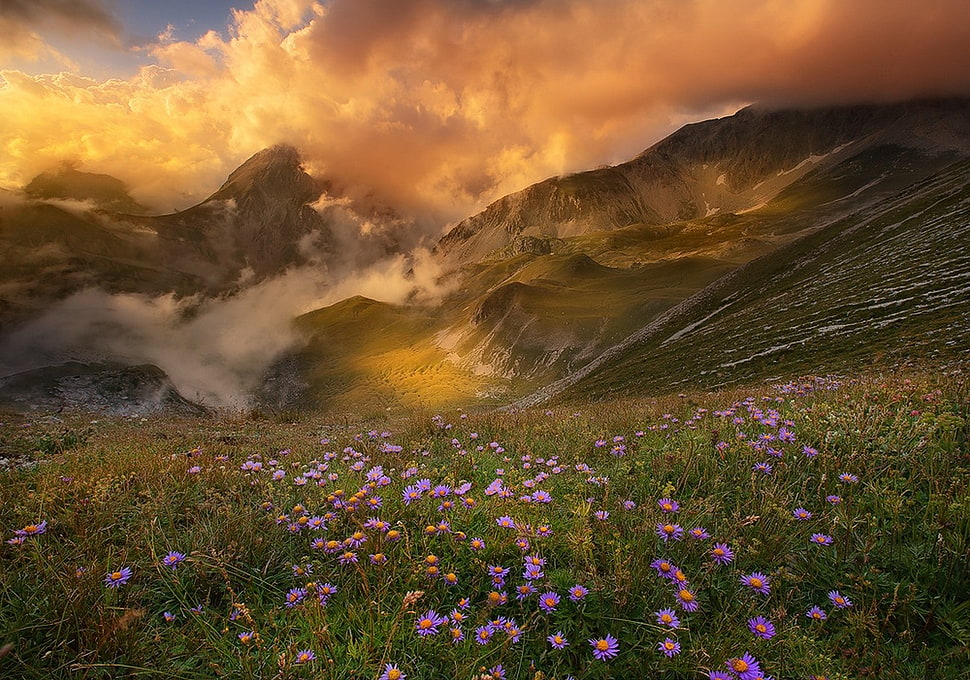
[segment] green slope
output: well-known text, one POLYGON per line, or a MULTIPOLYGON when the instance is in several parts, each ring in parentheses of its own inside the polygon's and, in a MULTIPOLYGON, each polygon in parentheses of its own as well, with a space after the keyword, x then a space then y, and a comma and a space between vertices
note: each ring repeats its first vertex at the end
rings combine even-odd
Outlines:
POLYGON ((882 359, 931 358, 941 360, 966 356, 970 340, 970 162, 961 160, 878 207, 860 212, 752 262, 672 310, 593 363, 585 370, 535 396, 536 400, 557 394, 564 399, 621 394, 675 391, 685 386, 708 387, 802 371, 837 371, 882 359))

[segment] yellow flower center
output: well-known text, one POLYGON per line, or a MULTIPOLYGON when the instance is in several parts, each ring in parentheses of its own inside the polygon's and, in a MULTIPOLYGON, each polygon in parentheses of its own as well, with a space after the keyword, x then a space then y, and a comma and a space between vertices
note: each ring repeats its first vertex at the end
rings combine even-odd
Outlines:
POLYGON ((731 661, 731 666, 734 671, 740 673, 746 672, 749 668, 749 664, 742 659, 735 659, 731 661))
POLYGON ((682 601, 687 602, 691 602, 695 599, 692 593, 684 588, 679 591, 679 596, 682 601))
POLYGON ((673 525, 668 524, 663 526, 663 531, 666 533, 671 534, 669 533, 674 533, 675 529, 674 529, 673 525))
POLYGON ((402 672, 397 669, 392 669, 387 672, 387 676, 388 680, 399 680, 402 676, 402 672))
POLYGON ((666 649, 670 650, 674 649, 675 645, 675 643, 667 641, 666 640, 663 644, 666 649))
POLYGON ((767 627, 763 624, 757 624, 755 628, 760 633, 766 633, 767 629, 767 627))
POLYGON ((121 572, 116 571, 111 574, 111 579, 114 580, 120 580, 123 576, 121 572))
POLYGON ((670 623, 672 622, 672 618, 668 613, 667 615, 666 613, 661 615, 661 621, 664 623, 670 623))
POLYGON ((419 627, 424 630, 432 627, 433 623, 430 619, 426 618, 419 621, 419 627))
POLYGON ((606 639, 601 639, 596 642, 596 649, 600 651, 607 651, 609 648, 609 644, 606 639))
POLYGON ((762 582, 759 578, 753 577, 750 580, 750 585, 753 587, 758 588, 762 587, 763 583, 762 582))

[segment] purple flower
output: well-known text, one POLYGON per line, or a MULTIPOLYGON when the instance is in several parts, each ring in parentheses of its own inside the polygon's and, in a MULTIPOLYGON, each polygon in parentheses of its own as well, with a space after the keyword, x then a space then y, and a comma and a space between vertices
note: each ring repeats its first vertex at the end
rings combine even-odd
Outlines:
POLYGON ((569 589, 569 599, 574 602, 578 602, 584 599, 588 594, 589 590, 580 584, 576 584, 569 589))
POLYGON ((858 478, 856 475, 848 473, 843 473, 839 475, 839 480, 845 483, 854 484, 858 482, 858 478))
POLYGON ((699 606, 695 594, 687 588, 680 588, 677 593, 678 600, 681 606, 684 611, 692 612, 697 610, 699 606))
POLYGON ((378 680, 405 680, 407 676, 400 670, 396 664, 387 663, 381 676, 379 676, 378 680))
POLYGON ((770 463, 764 462, 758 462, 752 466, 752 470, 756 472, 760 472, 766 475, 772 474, 773 467, 770 463))
POLYGON ((794 509, 793 513, 794 517, 799 520, 807 520, 812 518, 813 514, 809 511, 802 507, 794 509))
POLYGON ((288 591, 285 600, 286 607, 291 608, 303 601, 307 594, 307 590, 304 588, 293 588, 288 591))
POLYGON ((595 518, 601 521, 604 521, 608 519, 610 513, 605 510, 599 510, 594 513, 595 518))
POLYGON ((815 621, 823 621, 827 619, 827 615, 825 611, 816 605, 815 605, 806 612, 806 616, 811 619, 815 621))
POLYGON ((505 672, 502 664, 498 664, 488 670, 488 676, 489 680, 506 680, 505 672))
POLYGON ((710 535, 706 529, 706 528, 698 526, 693 528, 688 532, 692 539, 701 540, 710 538, 710 535))
POLYGON ((679 540, 684 536, 684 530, 679 524, 659 523, 656 526, 656 533, 665 541, 670 539, 679 540))
POLYGON ((176 570, 178 565, 186 559, 186 555, 182 553, 174 551, 170 551, 162 560, 162 564, 176 570))
POLYGON ((842 499, 839 495, 830 495, 825 498, 828 502, 834 505, 841 503, 842 499))
POLYGON ((740 582, 744 585, 761 594, 766 595, 770 594, 770 578, 761 572, 754 572, 752 573, 741 577, 740 582))
POLYGON ((674 656, 680 653, 681 649, 680 643, 668 637, 658 644, 658 649, 669 658, 674 656))
POLYGON ((123 567, 119 570, 106 573, 104 581, 106 587, 113 588, 117 588, 129 581, 133 574, 132 569, 128 567, 123 567))
POLYGON ((846 597, 842 595, 839 591, 835 590, 828 593, 829 600, 838 608, 842 609, 852 607, 853 603, 846 597))
POLYGON ((617 656, 619 649, 618 640, 607 633, 605 637, 587 640, 593 649, 593 655, 596 660, 606 660, 617 656))
POLYGON ((548 591, 539 596, 539 607, 546 612, 554 612, 560 601, 560 596, 553 591, 548 591))
POLYGON ((671 628, 677 628, 680 626, 680 622, 674 610, 672 609, 666 608, 655 612, 656 618, 659 625, 671 628))
POLYGON ((488 625, 476 627, 475 636, 476 642, 480 645, 486 645, 491 639, 494 634, 492 627, 488 625))
POLYGON ((660 498, 657 503, 662 512, 669 513, 674 513, 679 511, 680 507, 678 502, 669 498, 660 498))
POLYGON ((14 532, 16 536, 24 537, 28 536, 39 535, 45 533, 47 528, 47 521, 45 520, 38 523, 27 525, 21 529, 14 532))
POLYGON ((727 667, 738 676, 739 680, 756 680, 761 674, 759 662, 747 652, 740 657, 736 657, 731 659, 726 662, 727 667))
POLYGON ((547 637, 547 640, 554 649, 560 650, 569 645, 568 640, 563 635, 562 631, 557 631, 547 637))
POLYGON ((296 664, 302 664, 311 662, 316 659, 316 656, 312 650, 308 649, 304 649, 297 652, 294 662, 296 664))
POLYGON ((818 533, 813 533, 811 537, 811 542, 815 544, 827 546, 833 544, 833 539, 829 536, 824 534, 818 533))
POLYGON ((715 562, 719 564, 726 565, 733 561, 734 557, 734 553, 726 543, 715 543, 713 549, 711 550, 711 554, 715 562))
POLYGON ((439 627, 448 621, 447 617, 439 616, 435 610, 429 609, 424 615, 418 618, 415 625, 418 635, 424 636, 435 635, 440 632, 439 627))
POLYGON ((251 642, 255 637, 255 631, 244 631, 239 633, 237 637, 242 643, 247 644, 251 642))
POLYGON ((758 637, 765 639, 770 639, 775 635, 776 631, 773 624, 762 616, 758 616, 748 620, 748 627, 751 632, 758 637))

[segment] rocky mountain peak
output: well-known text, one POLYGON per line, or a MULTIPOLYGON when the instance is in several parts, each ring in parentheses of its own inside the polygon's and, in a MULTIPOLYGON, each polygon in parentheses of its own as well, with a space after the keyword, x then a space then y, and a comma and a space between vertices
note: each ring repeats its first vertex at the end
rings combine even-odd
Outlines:
POLYGON ((208 200, 226 200, 233 199, 241 206, 252 203, 298 205, 314 201, 323 192, 323 186, 304 171, 300 154, 294 147, 287 145, 277 145, 258 152, 231 173, 225 183, 208 200))

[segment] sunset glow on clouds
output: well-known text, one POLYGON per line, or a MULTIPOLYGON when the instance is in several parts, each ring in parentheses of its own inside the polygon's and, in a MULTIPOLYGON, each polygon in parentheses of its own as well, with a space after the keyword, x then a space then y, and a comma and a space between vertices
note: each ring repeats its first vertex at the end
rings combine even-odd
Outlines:
POLYGON ((128 182, 136 198, 162 211, 185 207, 209 195, 239 163, 266 146, 285 141, 300 148, 312 173, 375 192, 394 206, 444 222, 462 217, 502 195, 551 175, 626 160, 685 122, 730 113, 749 102, 819 104, 970 93, 970 4, 962 0, 853 0, 697 0, 691 1, 589 0, 261 0, 251 9, 233 11, 232 23, 187 42, 167 33, 146 46, 131 48, 109 2, 6 2, 0 10, 0 78, 0 186, 17 187, 62 160, 80 160, 84 170, 109 173, 128 182), (79 29, 112 49, 129 50, 140 65, 133 76, 122 79, 92 78, 60 51, 58 40, 79 29), (61 73, 38 74, 10 68, 34 58, 63 63, 61 73))

